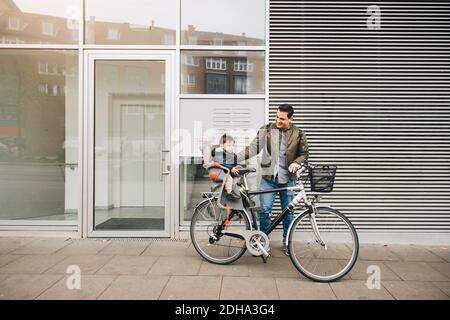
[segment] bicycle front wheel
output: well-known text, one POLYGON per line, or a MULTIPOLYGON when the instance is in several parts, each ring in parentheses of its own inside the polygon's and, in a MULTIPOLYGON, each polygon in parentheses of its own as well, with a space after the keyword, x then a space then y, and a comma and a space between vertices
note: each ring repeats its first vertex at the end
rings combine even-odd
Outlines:
POLYGON ((192 217, 190 229, 191 240, 196 250, 203 258, 212 263, 219 264, 228 264, 233 262, 240 258, 245 253, 246 247, 245 240, 235 236, 231 236, 221 233, 224 229, 229 232, 240 230, 250 230, 250 222, 244 212, 233 210, 229 212, 224 208, 219 207, 217 198, 212 198, 204 201, 197 206, 192 217))
POLYGON ((318 232, 315 232, 311 215, 309 212, 300 215, 293 221, 288 238, 288 246, 291 260, 297 269, 306 277, 315 281, 322 282, 330 282, 338 280, 347 274, 351 269, 357 260, 359 249, 359 240, 355 229, 350 221, 341 213, 337 210, 326 207, 318 207, 316 213, 315 219, 318 232), (323 244, 319 239, 323 240, 323 244))

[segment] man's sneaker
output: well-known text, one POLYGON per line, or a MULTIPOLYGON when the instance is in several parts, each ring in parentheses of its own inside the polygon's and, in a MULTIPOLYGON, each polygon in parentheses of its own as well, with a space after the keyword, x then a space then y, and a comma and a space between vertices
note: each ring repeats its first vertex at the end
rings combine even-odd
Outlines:
POLYGON ((289 253, 288 248, 285 242, 283 242, 283 244, 282 249, 285 255, 288 256, 289 256, 289 253))

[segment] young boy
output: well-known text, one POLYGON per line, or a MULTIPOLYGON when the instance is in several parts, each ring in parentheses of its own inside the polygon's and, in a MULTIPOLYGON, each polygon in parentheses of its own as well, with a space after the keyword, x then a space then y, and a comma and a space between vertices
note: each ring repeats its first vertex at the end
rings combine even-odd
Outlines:
POLYGON ((226 168, 230 169, 230 174, 227 178, 225 182, 225 191, 227 192, 226 197, 229 200, 235 200, 240 199, 240 195, 233 190, 233 177, 231 176, 236 176, 238 172, 236 168, 237 162, 237 157, 234 151, 234 146, 235 142, 233 137, 229 135, 225 134, 220 138, 219 147, 211 147, 210 145, 205 153, 205 166, 211 165, 211 161, 209 159, 208 154, 211 154, 212 160, 219 163, 226 168))

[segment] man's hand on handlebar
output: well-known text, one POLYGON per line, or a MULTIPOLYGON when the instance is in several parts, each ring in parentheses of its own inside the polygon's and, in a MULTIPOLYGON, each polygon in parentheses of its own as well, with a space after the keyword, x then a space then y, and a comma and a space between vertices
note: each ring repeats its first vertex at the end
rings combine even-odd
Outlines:
POLYGON ((290 164, 288 168, 288 171, 292 173, 294 173, 302 166, 294 162, 290 164))
POLYGON ((231 169, 231 172, 234 176, 238 175, 239 171, 239 168, 238 167, 234 167, 231 169))

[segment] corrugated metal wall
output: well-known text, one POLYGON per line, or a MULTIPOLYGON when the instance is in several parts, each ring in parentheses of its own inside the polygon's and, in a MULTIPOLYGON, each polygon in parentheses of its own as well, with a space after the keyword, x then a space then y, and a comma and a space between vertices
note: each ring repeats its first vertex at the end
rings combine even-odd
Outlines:
POLYGON ((269 118, 273 122, 277 106, 281 103, 291 103, 296 107, 295 123, 306 131, 310 146, 310 162, 336 164, 338 169, 334 192, 326 196, 323 202, 331 204, 348 215, 359 230, 373 230, 450 231, 450 1, 291 1, 270 1, 270 31, 269 118), (366 12, 370 5, 377 5, 381 11, 380 29, 367 28, 367 20, 371 15, 366 12))

